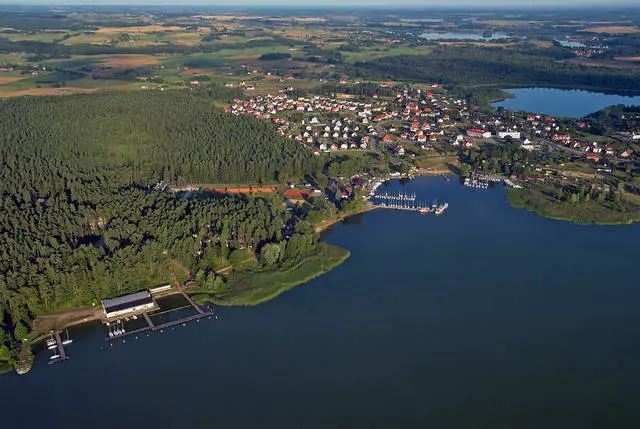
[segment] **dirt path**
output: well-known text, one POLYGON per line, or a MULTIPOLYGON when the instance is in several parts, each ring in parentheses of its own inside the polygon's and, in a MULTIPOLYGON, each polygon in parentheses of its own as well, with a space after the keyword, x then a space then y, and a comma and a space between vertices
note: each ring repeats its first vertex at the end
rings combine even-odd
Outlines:
MULTIPOLYGON (((233 268, 234 267, 233 265, 229 265, 214 272, 217 274, 225 275, 229 273, 233 268)), ((236 265, 243 265, 248 262, 251 261, 257 261, 257 260, 254 254, 252 256, 242 261, 238 264, 236 265)))
POLYGON ((32 333, 37 336, 48 333, 52 330, 63 329, 63 328, 78 324, 101 319, 103 314, 102 307, 100 306, 96 306, 94 307, 85 307, 66 310, 51 314, 38 316, 33 322, 32 333))

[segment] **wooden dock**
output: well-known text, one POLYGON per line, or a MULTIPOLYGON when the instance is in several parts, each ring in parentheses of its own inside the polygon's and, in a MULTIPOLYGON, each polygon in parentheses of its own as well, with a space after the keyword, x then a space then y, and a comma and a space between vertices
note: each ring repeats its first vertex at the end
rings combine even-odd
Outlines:
MULTIPOLYGON (((185 324, 206 317, 211 317, 214 313, 202 310, 202 308, 196 304, 188 294, 181 290, 180 292, 194 309, 198 312, 196 314, 185 318, 181 318, 158 325, 154 324, 148 312, 141 313, 147 323, 147 326, 120 334, 111 336, 106 336, 104 341, 112 341, 149 331, 154 332, 159 331, 181 324, 185 324)), ((176 308, 168 311, 173 311, 181 309, 189 306, 176 308)), ((167 311, 160 313, 159 314, 165 313, 167 311)))
POLYGON ((47 364, 51 365, 65 361, 69 359, 69 357, 65 352, 61 337, 60 336, 60 332, 56 331, 54 334, 55 339, 57 347, 59 357, 55 359, 50 360, 47 364))
POLYGON ((191 306, 196 310, 197 314, 185 318, 181 318, 158 325, 154 324, 148 312, 141 313, 147 322, 147 326, 120 334, 111 336, 106 336, 105 339, 107 342, 127 337, 133 335, 149 331, 153 332, 158 331, 181 324, 185 324, 189 322, 196 321, 205 317, 210 317, 214 314, 211 312, 205 311, 198 305, 192 299, 184 290, 184 288, 180 284, 170 264, 167 265, 173 281, 177 289, 189 304, 188 306, 180 307, 155 314, 162 314, 167 312, 179 310, 191 306))

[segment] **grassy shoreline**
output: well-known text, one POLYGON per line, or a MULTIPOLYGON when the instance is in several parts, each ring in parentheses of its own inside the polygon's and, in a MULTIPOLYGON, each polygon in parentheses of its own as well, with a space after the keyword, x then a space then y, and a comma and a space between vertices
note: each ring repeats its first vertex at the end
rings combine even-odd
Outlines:
POLYGON ((341 247, 324 243, 320 243, 318 251, 304 259, 294 266, 285 270, 280 269, 271 271, 251 271, 235 273, 229 278, 226 291, 221 293, 214 293, 204 290, 192 290, 195 302, 204 302, 208 301, 221 306, 254 306, 272 299, 297 286, 311 281, 341 264, 350 256, 350 251, 341 247))
POLYGON ((609 209, 597 202, 583 203, 572 205, 565 203, 559 203, 548 200, 541 192, 530 190, 509 190, 506 194, 506 198, 511 207, 525 210, 551 220, 568 221, 578 224, 591 224, 604 226, 629 225, 640 221, 640 213, 619 212, 609 209))

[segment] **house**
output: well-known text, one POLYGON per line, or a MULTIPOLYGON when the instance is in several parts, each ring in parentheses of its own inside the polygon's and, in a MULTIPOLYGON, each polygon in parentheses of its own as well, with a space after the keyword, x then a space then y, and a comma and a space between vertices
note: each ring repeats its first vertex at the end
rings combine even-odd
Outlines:
POLYGON ((466 131, 468 135, 472 137, 483 138, 489 138, 491 137, 491 133, 489 131, 485 131, 476 129, 469 129, 466 131))
POLYGON ((627 150, 623 151, 620 155, 621 157, 628 158, 630 155, 630 153, 627 150))
POLYGON ((586 159, 589 160, 591 160, 595 162, 598 162, 600 158, 599 158, 598 154, 592 152, 588 152, 586 155, 586 159))
POLYGON ((403 147, 399 146, 395 146, 393 150, 397 155, 401 156, 405 155, 405 149, 403 147))

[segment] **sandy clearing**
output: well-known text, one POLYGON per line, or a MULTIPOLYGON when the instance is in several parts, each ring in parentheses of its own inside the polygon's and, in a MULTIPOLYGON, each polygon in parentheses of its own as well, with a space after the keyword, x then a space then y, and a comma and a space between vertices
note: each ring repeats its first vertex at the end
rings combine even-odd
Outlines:
POLYGON ((27 77, 29 76, 4 76, 0 75, 0 85, 2 85, 18 81, 27 77))
POLYGON ((633 26, 627 26, 611 25, 613 26, 591 27, 587 28, 581 31, 595 33, 620 34, 631 34, 640 33, 640 28, 633 26))

